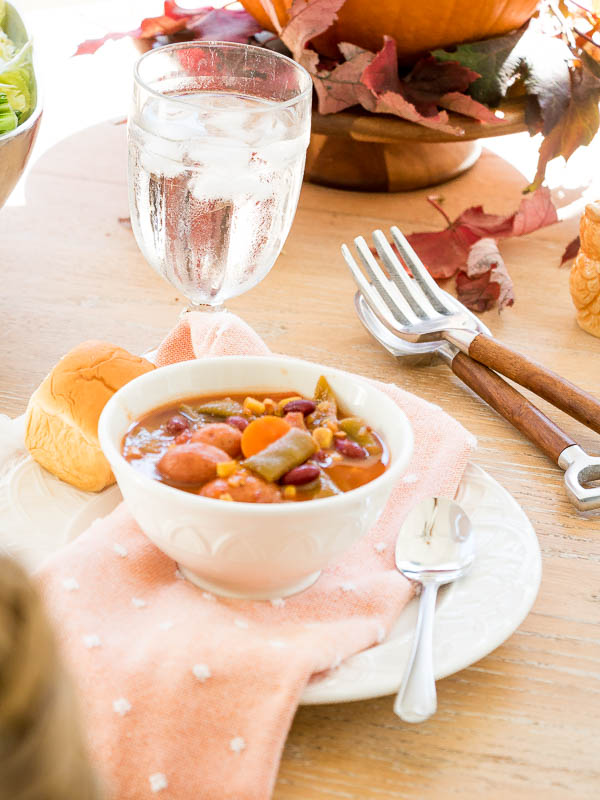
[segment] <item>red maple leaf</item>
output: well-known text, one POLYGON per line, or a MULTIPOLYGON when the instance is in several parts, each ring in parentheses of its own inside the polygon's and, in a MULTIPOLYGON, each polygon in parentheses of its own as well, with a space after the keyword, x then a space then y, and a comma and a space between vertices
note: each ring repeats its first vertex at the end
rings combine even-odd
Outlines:
POLYGON ((457 295, 461 302, 470 309, 477 312, 482 312, 488 310, 498 301, 500 293, 500 288, 499 284, 491 280, 491 275, 490 271, 486 272, 475 278, 469 278, 465 271, 460 271, 457 275, 456 279, 457 295))
POLYGON ((316 71, 319 60, 318 54, 306 48, 310 40, 327 30, 337 20, 337 12, 343 5, 345 0, 293 0, 289 13, 289 19, 280 34, 280 38, 290 50, 295 60, 302 64, 311 71, 316 71))
POLYGON ((361 76, 372 62, 374 57, 372 53, 355 46, 343 42, 339 46, 347 61, 336 66, 331 70, 322 70, 312 77, 319 102, 319 109, 322 114, 336 113, 349 107, 367 102, 370 92, 360 80, 361 76))
POLYGON ((491 238, 484 238, 477 241, 471 248, 467 258, 466 269, 459 272, 456 279, 457 294, 459 299, 472 310, 481 312, 489 309, 497 302, 499 310, 514 303, 514 287, 495 240, 491 238))
POLYGON ((465 210, 452 222, 433 195, 426 199, 443 215, 449 225, 441 231, 412 233, 407 238, 434 278, 441 280, 457 275, 456 284, 460 299, 470 308, 477 311, 487 310, 496 300, 500 308, 510 305, 514 302, 512 282, 496 244, 498 239, 524 235, 559 220, 548 189, 543 187, 522 199, 517 210, 510 215, 498 215, 486 213, 481 206, 474 206, 465 210))
POLYGON ((138 28, 130 31, 109 33, 100 39, 88 40, 79 45, 74 55, 93 54, 107 41, 130 37, 138 39, 152 39, 160 35, 169 36, 184 32, 189 33, 189 38, 196 40, 215 40, 247 43, 251 37, 260 31, 261 27, 247 11, 222 8, 214 8, 210 6, 193 9, 182 8, 173 0, 165 0, 163 15, 144 19, 138 28))
POLYGON ((497 239, 526 234, 542 227, 556 222, 558 218, 548 188, 542 187, 530 195, 524 197, 516 211, 508 215, 497 215, 486 213, 481 206, 470 207, 464 211, 452 222, 433 196, 428 198, 429 202, 444 216, 448 223, 444 230, 437 232, 412 233, 407 238, 435 278, 448 278, 466 266, 468 255, 473 244, 480 239, 488 237, 497 239))

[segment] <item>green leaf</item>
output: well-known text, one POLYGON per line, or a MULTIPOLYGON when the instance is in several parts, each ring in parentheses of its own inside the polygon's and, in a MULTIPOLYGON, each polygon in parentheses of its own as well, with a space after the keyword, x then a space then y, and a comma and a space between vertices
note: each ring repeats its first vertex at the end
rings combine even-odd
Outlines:
POLYGON ((29 70, 23 68, 21 69, 0 73, 0 92, 6 95, 7 99, 13 110, 19 114, 23 119, 29 114, 32 105, 31 86, 31 76, 29 70))
POLYGON ((0 69, 2 69, 4 62, 9 62, 15 54, 16 50, 15 46, 3 30, 0 29, 0 69))
POLYGON ((561 40, 541 33, 531 24, 515 33, 478 42, 459 46, 454 52, 436 50, 433 54, 438 60, 447 61, 455 60, 479 73, 481 77, 473 83, 468 93, 479 102, 496 105, 517 81, 522 80, 528 96, 527 123, 532 134, 541 130, 547 135, 557 123, 568 107, 571 92, 569 66, 573 59, 569 47, 561 40))
POLYGON ((469 94, 479 102, 496 106, 505 95, 507 88, 506 79, 502 70, 503 66, 525 33, 523 28, 516 32, 503 36, 488 39, 473 43, 459 45, 454 51, 440 50, 435 50, 431 53, 438 61, 456 61, 481 75, 470 87, 469 94))
POLYGON ((17 117, 11 107, 5 94, 0 94, 0 135, 13 130, 17 127, 18 122, 17 117))

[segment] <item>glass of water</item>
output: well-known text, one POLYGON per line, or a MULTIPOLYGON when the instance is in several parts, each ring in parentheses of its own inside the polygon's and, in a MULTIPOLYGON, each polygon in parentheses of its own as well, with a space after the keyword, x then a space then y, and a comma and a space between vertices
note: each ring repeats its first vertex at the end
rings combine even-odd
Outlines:
POLYGON ((191 308, 219 308, 223 302, 252 288, 268 274, 277 258, 289 232, 298 201, 310 131, 312 84, 310 76, 297 62, 267 49, 232 43, 196 42, 171 45, 150 51, 138 61, 135 72, 133 109, 128 124, 130 213, 133 230, 140 249, 150 265, 189 300, 191 308))

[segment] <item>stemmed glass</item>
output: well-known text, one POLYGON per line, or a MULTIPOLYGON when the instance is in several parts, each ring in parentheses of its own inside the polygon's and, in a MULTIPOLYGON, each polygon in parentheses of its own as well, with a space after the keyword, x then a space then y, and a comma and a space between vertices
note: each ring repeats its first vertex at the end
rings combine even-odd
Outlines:
POLYGON ((187 298, 192 309, 222 308, 223 302, 252 288, 268 274, 277 258, 289 232, 298 201, 310 131, 312 84, 309 74, 296 62, 268 49, 232 43, 198 42, 169 45, 146 53, 136 64, 133 109, 129 121, 129 187, 131 222, 137 242, 148 263, 187 298))

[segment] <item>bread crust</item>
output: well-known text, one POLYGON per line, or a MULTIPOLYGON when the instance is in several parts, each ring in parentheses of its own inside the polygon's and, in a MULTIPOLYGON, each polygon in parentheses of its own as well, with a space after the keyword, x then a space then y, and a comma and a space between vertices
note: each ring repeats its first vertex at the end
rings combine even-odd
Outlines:
POLYGON ((67 483, 86 491, 98 491, 115 482, 112 471, 100 448, 97 431, 100 414, 106 403, 119 388, 134 378, 154 368, 150 362, 108 342, 88 341, 77 346, 62 358, 32 395, 26 413, 25 443, 33 458, 45 468, 67 483))

